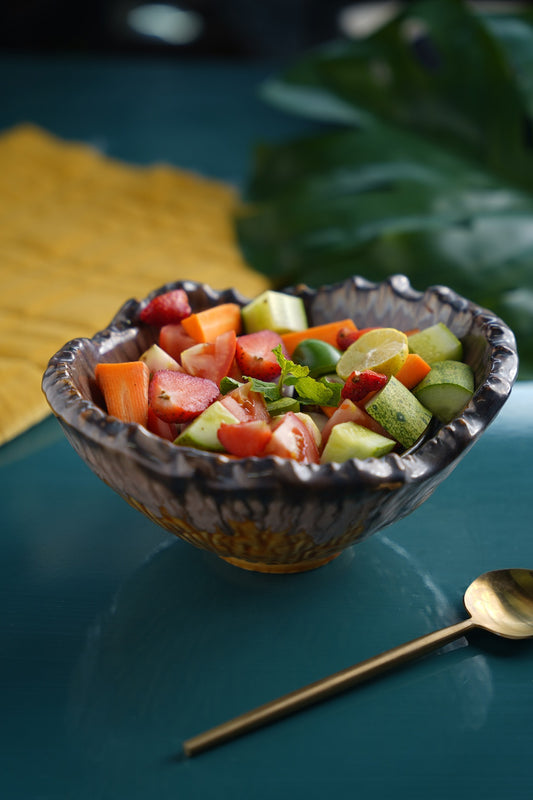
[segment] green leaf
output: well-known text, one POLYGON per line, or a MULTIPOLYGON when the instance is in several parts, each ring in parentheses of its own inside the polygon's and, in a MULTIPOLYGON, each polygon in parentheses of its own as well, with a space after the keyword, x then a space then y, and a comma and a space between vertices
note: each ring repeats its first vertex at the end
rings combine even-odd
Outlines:
POLYGON ((359 274, 376 281, 398 272, 406 274, 417 289, 441 282, 500 314, 516 331, 521 359, 521 378, 533 374, 532 316, 533 272, 533 15, 488 15, 475 12, 461 0, 429 0, 412 4, 390 22, 365 40, 335 43, 307 55, 263 89, 269 100, 329 124, 296 141, 262 145, 257 149, 248 194, 250 204, 237 220, 237 232, 246 260, 281 286, 301 282, 316 286, 359 274))
POLYGON ((281 393, 278 383, 272 382, 267 382, 251 377, 246 377, 245 379, 250 382, 252 391, 262 393, 267 401, 276 401, 280 399, 281 393))
POLYGON ((325 405, 337 405, 331 402, 334 394, 333 390, 324 384, 311 377, 301 377, 295 385, 300 401, 308 404, 325 405))
POLYGON ((238 388, 244 384, 228 376, 224 376, 221 381, 219 386, 221 394, 225 395, 233 390, 238 388))
POLYGON ((296 379, 304 377, 309 374, 309 366, 297 364, 284 356, 283 354, 281 345, 277 345, 272 351, 275 355, 278 362, 281 368, 281 373, 279 381, 280 388, 285 384, 290 385, 291 381, 290 379, 296 379))
POLYGON ((267 403, 277 403, 290 398, 283 396, 283 387, 293 387, 297 395, 297 400, 305 404, 338 406, 340 399, 341 386, 324 378, 317 380, 309 376, 309 366, 297 364, 284 356, 280 345, 273 349, 281 369, 281 374, 277 382, 266 382, 258 379, 247 377, 246 380, 250 381, 252 390, 263 394, 267 403))

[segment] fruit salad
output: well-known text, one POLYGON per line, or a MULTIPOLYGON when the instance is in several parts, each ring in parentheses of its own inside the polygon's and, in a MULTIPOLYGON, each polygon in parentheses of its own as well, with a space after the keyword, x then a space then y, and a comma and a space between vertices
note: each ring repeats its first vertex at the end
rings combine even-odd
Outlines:
POLYGON ((156 342, 134 362, 97 364, 95 376, 108 413, 126 422, 140 423, 152 433, 176 444, 221 453, 233 458, 275 456, 316 464, 382 456, 393 451, 401 453, 418 442, 434 418, 445 424, 460 413, 475 391, 472 369, 463 361, 463 345, 442 321, 422 330, 401 331, 391 327, 358 328, 350 318, 309 327, 303 300, 298 297, 269 289, 243 307, 235 303, 225 303, 193 313, 185 289, 176 289, 156 296, 140 310, 139 324, 153 327, 156 342))

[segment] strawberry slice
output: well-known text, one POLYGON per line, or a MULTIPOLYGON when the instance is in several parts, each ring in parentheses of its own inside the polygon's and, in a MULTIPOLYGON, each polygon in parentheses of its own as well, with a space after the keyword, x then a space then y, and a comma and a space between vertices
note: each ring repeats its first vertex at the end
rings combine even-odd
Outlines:
POLYGON ((354 371, 350 374, 341 390, 341 397, 344 399, 350 399, 355 403, 366 397, 370 392, 374 392, 379 390, 385 386, 388 380, 386 375, 368 369, 361 371, 354 371))
POLYGON ((181 289, 176 289, 159 295, 153 298, 144 309, 140 312, 140 319, 142 323, 161 327, 168 324, 176 324, 191 314, 191 309, 187 295, 185 291, 181 289))
POLYGON ((247 334, 237 337, 235 357, 237 364, 243 375, 265 381, 272 381, 279 377, 281 370, 273 350, 276 346, 281 345, 283 354, 287 357, 287 352, 280 335, 270 330, 265 330, 247 334))
POLYGON ((195 418, 219 397, 219 387, 210 380, 171 370, 160 370, 155 373, 151 381, 149 391, 149 403, 151 408, 161 420, 171 423, 180 423, 187 422, 195 418))
POLYGON ((272 436, 272 432, 268 423, 263 420, 251 420, 234 424, 230 424, 222 423, 217 432, 218 439, 224 448, 228 453, 239 457, 258 456, 262 455, 265 448, 272 436))

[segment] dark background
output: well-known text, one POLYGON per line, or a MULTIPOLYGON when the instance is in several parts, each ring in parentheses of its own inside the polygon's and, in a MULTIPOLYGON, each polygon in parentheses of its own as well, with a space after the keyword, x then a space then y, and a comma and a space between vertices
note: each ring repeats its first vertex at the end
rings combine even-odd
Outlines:
POLYGON ((190 41, 179 44, 166 42, 155 36, 136 32, 131 25, 131 12, 137 7, 150 4, 150 0, 26 0, 7 0, 0 4, 0 46, 3 50, 40 52, 61 51, 120 53, 141 53, 199 57, 209 56, 242 59, 288 57, 311 46, 333 38, 340 33, 339 16, 345 7, 357 5, 369 6, 343 0, 185 0, 160 4, 192 13, 201 23, 201 31, 190 41))

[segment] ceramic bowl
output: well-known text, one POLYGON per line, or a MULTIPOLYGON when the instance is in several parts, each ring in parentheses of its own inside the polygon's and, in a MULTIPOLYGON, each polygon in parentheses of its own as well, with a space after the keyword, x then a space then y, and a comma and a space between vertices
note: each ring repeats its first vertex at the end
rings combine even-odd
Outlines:
POLYGON ((510 393, 517 374, 518 361, 514 336, 502 320, 445 287, 432 287, 423 292, 414 290, 405 276, 396 275, 377 285, 357 276, 339 284, 314 290, 302 285, 285 291, 303 297, 310 326, 349 317, 360 327, 383 325, 406 330, 443 322, 464 342, 465 359, 474 370, 476 391, 461 415, 446 425, 432 424, 423 438, 406 453, 362 460, 354 459, 341 464, 305 465, 276 457, 236 459, 176 445, 154 435, 139 425, 123 423, 106 414, 94 379, 95 365, 100 361, 133 361, 156 340, 157 330, 137 323, 140 309, 155 295, 179 287, 186 289, 194 312, 225 301, 245 304, 248 300, 232 289, 220 292, 201 284, 186 281, 165 285, 141 302, 127 301, 107 328, 90 339, 74 339, 53 356, 43 377, 43 390, 71 445, 96 475, 152 521, 195 546, 203 548, 240 567, 265 572, 295 572, 317 567, 375 532, 408 515, 431 495, 494 419, 510 393))

